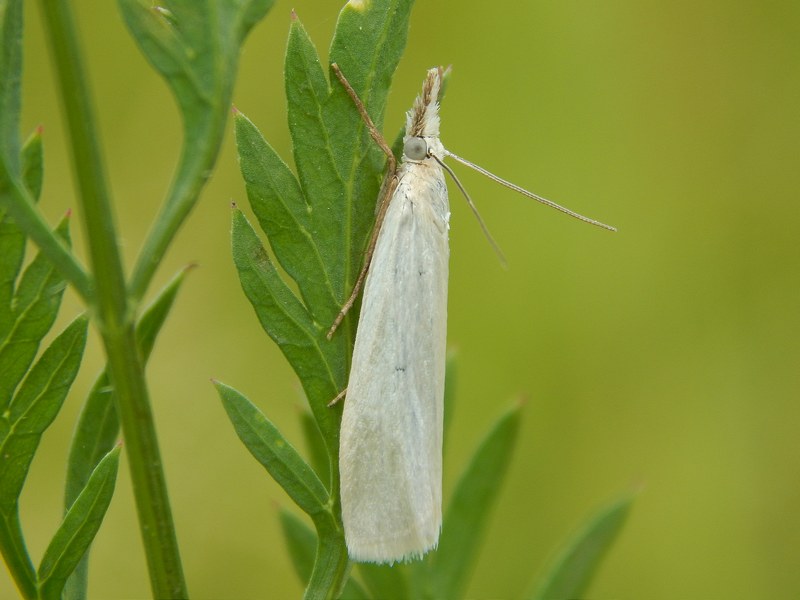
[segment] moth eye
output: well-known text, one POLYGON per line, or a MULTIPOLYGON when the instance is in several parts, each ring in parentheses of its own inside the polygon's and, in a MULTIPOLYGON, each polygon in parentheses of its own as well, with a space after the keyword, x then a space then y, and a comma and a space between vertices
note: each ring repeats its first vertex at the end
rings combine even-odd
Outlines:
POLYGON ((428 151, 426 141, 420 137, 409 137, 404 143, 404 154, 408 159, 415 160, 422 160, 427 157, 428 151))

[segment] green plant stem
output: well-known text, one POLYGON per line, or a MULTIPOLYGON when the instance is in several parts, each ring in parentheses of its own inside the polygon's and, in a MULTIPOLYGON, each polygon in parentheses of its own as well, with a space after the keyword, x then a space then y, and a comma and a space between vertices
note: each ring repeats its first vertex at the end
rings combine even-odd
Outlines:
POLYGON ((129 306, 102 158, 95 129, 95 123, 72 16, 65 0, 40 0, 48 32, 72 144, 72 156, 95 287, 94 309, 107 356, 110 375, 124 436, 153 595, 158 598, 178 598, 187 596, 155 430, 140 356, 137 350, 134 326, 134 313, 129 306))
POLYGON ((143 366, 137 349, 133 324, 128 324, 116 332, 107 331, 103 337, 121 425, 132 478, 141 533, 145 549, 153 596, 160 599, 188 597, 165 481, 151 408, 143 374, 143 366))
POLYGON ((91 302, 92 296, 91 281, 88 275, 72 253, 54 233, 39 211, 35 207, 32 197, 17 178, 13 178, 7 174, 10 185, 9 194, 0 194, 0 198, 7 201, 2 202, 3 206, 8 210, 20 228, 36 243, 38 247, 56 267, 61 275, 68 281, 87 304, 91 302))
POLYGON ((313 569, 304 596, 304 600, 332 600, 338 598, 348 577, 350 569, 350 564, 345 543, 343 531, 336 523, 332 515, 330 514, 314 520, 318 535, 317 548, 313 569))
POLYGON ((82 215, 96 288, 95 307, 102 323, 122 323, 128 318, 126 314, 127 304, 124 279, 111 210, 104 166, 95 129, 95 122, 72 17, 66 0, 40 0, 49 36, 72 146, 72 157, 82 215))

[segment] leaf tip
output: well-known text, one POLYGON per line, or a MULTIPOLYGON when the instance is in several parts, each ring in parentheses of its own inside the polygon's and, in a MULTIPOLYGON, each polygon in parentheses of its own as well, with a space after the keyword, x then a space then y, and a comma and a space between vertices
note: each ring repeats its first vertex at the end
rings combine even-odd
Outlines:
POLYGON ((293 23, 294 22, 298 20, 298 17, 296 12, 294 8, 292 10, 291 8, 290 19, 293 23))
POLYGON ((35 135, 40 137, 43 135, 44 129, 44 125, 42 124, 38 124, 40 125, 37 125, 34 131, 35 135))

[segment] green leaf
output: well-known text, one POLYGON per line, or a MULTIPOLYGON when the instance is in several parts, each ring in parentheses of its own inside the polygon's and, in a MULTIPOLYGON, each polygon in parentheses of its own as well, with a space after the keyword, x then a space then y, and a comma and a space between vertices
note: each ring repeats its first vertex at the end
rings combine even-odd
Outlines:
POLYGON ((182 116, 184 133, 183 150, 170 191, 138 258, 130 283, 131 296, 136 300, 142 297, 171 241, 194 206, 216 162, 224 133, 238 68, 239 51, 249 31, 268 11, 274 0, 166 0, 155 7, 149 0, 118 0, 126 24, 149 62, 162 75, 174 94, 182 116))
MULTIPOLYGON (((67 512, 79 494, 85 487, 91 475, 99 463, 113 447, 119 436, 120 427, 111 385, 105 369, 95 381, 85 401, 72 441, 68 460, 64 507, 67 512)), ((151 305, 144 311, 137 325, 136 335, 140 352, 146 362, 186 275, 188 268, 181 271, 164 287, 151 305)), ((64 600, 75 600, 86 598, 88 579, 88 553, 67 581, 64 592, 64 600)))
POLYGON ((43 178, 43 149, 42 145, 41 128, 37 128, 29 137, 26 141, 23 147, 21 156, 22 178, 34 201, 38 201, 41 194, 43 178))
MULTIPOLYGON (((3 201, 0 205, 0 374, 0 446, 7 446, 10 451, 18 450, 19 443, 9 439, 11 428, 7 411, 14 391, 33 360, 42 337, 48 331, 57 312, 63 287, 40 254, 29 266, 18 291, 16 287, 25 252, 26 236, 6 211, 5 202, 10 196, 7 186, 13 183, 10 178, 20 176, 35 202, 40 194, 42 175, 42 149, 40 131, 36 131, 26 142, 20 154, 18 134, 22 12, 20 2, 10 1, 0 5, 0 195, 3 201), (44 293, 38 297, 33 291, 38 285, 44 293)), ((19 492, 10 488, 4 506, 0 511, 0 549, 8 570, 24 597, 35 597, 36 574, 27 550, 19 519, 16 497, 9 499, 19 492)), ((27 464, 21 473, 5 457, 0 463, 0 478, 7 474, 13 487, 27 474, 27 464)), ((67 239, 66 219, 60 228, 60 233, 67 239)))
POLYGON ((120 448, 118 447, 109 452, 97 466, 85 487, 73 504, 47 548, 39 567, 38 576, 39 597, 43 600, 58 600, 67 579, 86 552, 101 524, 112 497, 118 469, 120 448))
MULTIPOLYGON (((309 526, 294 514, 284 509, 280 509, 279 516, 281 526, 296 573, 303 584, 307 584, 312 572, 317 544, 317 536, 309 526)), ((350 577, 344 586, 341 597, 342 600, 361 600, 369 597, 357 582, 350 577)))
POLYGON ((341 526, 334 512, 334 502, 314 472, 260 411, 236 390, 215 382, 220 397, 238 435, 250 452, 268 471, 273 478, 278 482, 301 509, 311 516, 318 533, 314 565, 305 594, 306 599, 327 598, 340 589, 347 576, 348 560, 341 526))
MULTIPOLYGON (((314 47, 298 19, 291 27, 286 60, 286 89, 295 163, 301 188, 309 206, 313 239, 325 263, 325 286, 330 287, 337 301, 332 307, 309 306, 313 314, 328 324, 349 295, 361 265, 368 235, 374 221, 374 209, 386 159, 366 132, 366 128, 352 101, 337 80, 329 85, 314 47)), ((411 0, 375 0, 368 3, 349 3, 341 10, 330 52, 330 60, 337 63, 362 100, 376 125, 381 128, 390 83, 406 42, 411 0)))
POLYGON ((299 507, 315 519, 320 513, 328 513, 330 499, 327 491, 314 472, 271 422, 246 398, 234 389, 215 381, 216 388, 237 434, 250 452, 267 470, 270 474, 284 489, 299 507))
POLYGON ((14 510, 31 461, 43 432, 51 424, 62 404, 79 368, 87 335, 88 317, 80 316, 73 321, 51 344, 31 369, 9 407, 8 411, 2 415, 3 430, 0 434, 0 454, 4 459, 0 464, 0 512, 9 513, 14 510))
MULTIPOLYGON (((297 179, 248 120, 237 114, 236 131, 240 163, 252 207, 281 266, 295 282, 303 301, 298 299, 276 271, 259 240, 239 211, 233 211, 233 253, 242 286, 266 332, 276 341, 300 379, 333 463, 337 463, 340 407, 328 408, 328 403, 346 386, 347 363, 352 344, 352 324, 345 324, 331 342, 324 335, 349 294, 359 270, 374 213, 385 158, 367 135, 357 110, 338 81, 331 89, 315 49, 298 19, 292 22, 286 60, 286 86, 297 179)), ((405 44, 411 0, 375 0, 369 3, 348 3, 341 12, 331 51, 331 59, 338 61, 367 104, 377 124, 381 123, 390 81, 405 44)))
MULTIPOLYGON (((244 116, 236 119, 237 145, 251 205, 283 270, 294 280, 300 299, 281 278, 258 237, 238 210, 233 215, 233 253, 241 284, 266 332, 276 341, 301 381, 333 467, 330 517, 314 519, 318 535, 316 556, 305 598, 327 598, 339 593, 349 568, 338 512, 338 440, 341 405, 329 409, 327 404, 346 386, 347 366, 352 347, 356 311, 344 322, 331 342, 324 337, 351 291, 363 261, 363 253, 372 224, 385 158, 369 136, 354 104, 337 80, 331 85, 313 45, 296 17, 291 26, 285 66, 289 121, 297 179, 244 116)), ((382 122, 389 85, 405 44, 412 0, 373 0, 369 2, 349 2, 341 11, 330 53, 360 95, 378 127, 382 122)))
MULTIPOLYGON (((5 0, 0 3, 0 313, 9 299, 10 282, 14 280, 21 261, 17 262, 22 250, 8 239, 9 215, 13 215, 14 225, 11 230, 17 233, 25 231, 76 287, 79 294, 85 298, 90 296, 90 284, 88 276, 62 241, 51 231, 49 226, 34 205, 41 188, 41 148, 38 149, 39 166, 35 165, 36 149, 29 146, 41 142, 35 139, 27 144, 22 153, 30 152, 34 154, 20 157, 19 123, 20 115, 20 87, 22 67, 22 27, 23 13, 21 0, 5 0)), ((0 411, 8 404, 7 390, 0 390, 0 411)), ((8 323, 0 320, 0 344, 7 331, 8 323)))
POLYGON ((25 597, 35 597, 35 572, 27 552, 18 517, 18 498, 26 477, 32 459, 42 434, 55 417, 77 372, 85 343, 87 327, 87 317, 79 317, 58 336, 45 351, 31 370, 6 411, 0 414, 0 455, 3 459, 0 463, 0 548, 8 568, 25 597))
POLYGON ((205 144, 213 122, 219 119, 219 107, 228 107, 237 70, 240 45, 254 24, 266 14, 275 0, 166 0, 155 7, 150 1, 132 0, 119 0, 119 5, 127 26, 151 65, 162 75, 174 94, 183 115, 187 147, 198 141, 205 144))
POLYGON ((326 264, 315 239, 314 211, 308 204, 295 177, 289 168, 265 140, 255 126, 242 113, 236 113, 234 120, 237 148, 242 175, 245 182, 249 201, 263 231, 268 234, 270 244, 280 264, 291 278, 296 281, 306 306, 312 314, 319 314, 318 320, 324 323, 333 321, 337 300, 326 271, 326 264))
POLYGON ((316 422, 311 414, 306 411, 302 411, 300 415, 302 429, 310 459, 310 464, 323 482, 329 482, 331 473, 330 463, 322 436, 316 422))
MULTIPOLYGON (((0 340, 5 339, 12 327, 15 319, 12 308, 12 304, 16 282, 24 257, 26 239, 25 235, 7 213, 0 206, 0 340)), ((23 148, 21 157, 23 178, 34 199, 38 199, 41 189, 42 167, 42 148, 40 132, 37 130, 28 140, 23 148)))
POLYGON ((0 340, 6 339, 15 321, 15 317, 12 305, 16 281, 24 256, 26 237, 9 215, 0 213, 0 340))
MULTIPOLYGON (((103 457, 113 448, 119 433, 119 424, 113 399, 113 392, 107 375, 104 371, 96 380, 85 402, 72 442, 68 464, 67 480, 65 492, 65 512, 70 507, 79 493, 85 486, 92 472, 103 457)), ((146 362, 154 346, 155 340, 165 321, 188 271, 185 269, 178 273, 161 291, 153 303, 145 310, 137 325, 137 340, 140 352, 146 362)))
POLYGON ((328 445, 329 452, 338 452, 338 447, 333 446, 332 439, 338 444, 338 425, 342 408, 329 409, 326 404, 338 394, 337 381, 345 371, 344 349, 338 344, 328 342, 325 338, 323 327, 313 321, 302 304, 280 277, 259 240, 241 211, 234 209, 232 232, 233 255, 243 290, 250 301, 264 329, 278 345, 300 379, 317 422, 328 445))
POLYGON ((546 573, 525 597, 531 600, 548 600, 560 598, 582 598, 596 570, 624 524, 629 513, 634 496, 632 494, 624 496, 598 512, 586 522, 582 528, 573 536, 547 568, 546 573))
POLYGON ((445 515, 438 550, 430 555, 423 564, 411 568, 413 597, 421 596, 432 598, 462 598, 494 502, 511 459, 520 426, 521 404, 516 404, 497 421, 477 448, 467 468, 457 483, 445 515))
MULTIPOLYGON (((351 1, 342 9, 330 51, 330 60, 337 63, 365 106, 376 126, 381 129, 392 78, 406 45, 409 19, 414 0, 385 0, 364 3, 351 1)), ((369 135, 363 121, 342 86, 336 81, 329 101, 326 123, 330 133, 335 155, 344 158, 337 160, 346 191, 345 204, 332 206, 343 218, 344 239, 331 239, 332 244, 339 244, 340 262, 346 269, 343 273, 342 302, 348 297, 363 260, 363 252, 374 221, 374 210, 386 159, 369 135)), ((301 181, 305 183, 303 170, 298 162, 301 181)), ((293 134, 296 155, 301 151, 293 134)), ((313 180, 313 169, 308 175, 313 180)))
MULTIPOLYGON (((51 262, 40 252, 25 270, 12 298, 10 306, 0 306, 0 356, 0 368, 4 374, 0 381, 0 412, 4 411, 8 406, 15 388, 27 371, 37 352, 42 338, 47 334, 56 318, 65 286, 63 279, 51 262)), ((56 229, 56 233, 65 241, 69 242, 68 221, 65 217, 56 229)))
POLYGON ((13 174, 18 173, 20 148, 19 133, 20 101, 20 89, 22 66, 22 31, 23 13, 21 0, 6 0, 0 4, 0 163, 4 168, 0 169, 0 190, 5 187, 3 180, 3 171, 13 174))
MULTIPOLYGON (((307 299, 309 311, 322 323, 330 324, 346 298, 346 271, 356 266, 345 263, 342 242, 349 243, 346 234, 347 221, 341 218, 350 207, 347 180, 351 175, 347 162, 356 157, 360 159, 364 153, 357 142, 345 149, 338 145, 342 140, 336 137, 337 131, 328 124, 335 109, 332 98, 344 93, 335 87, 331 90, 316 51, 300 21, 294 19, 290 30, 285 67, 289 125, 294 151, 294 161, 298 171, 299 185, 308 207, 305 228, 313 234, 310 240, 320 258, 322 274, 307 270, 298 276, 287 270, 294 278, 301 290, 307 287, 327 293, 328 298, 322 297, 319 303, 313 303, 314 298, 307 299)), ((374 204, 378 191, 381 163, 378 159, 370 171, 374 188, 357 201, 374 204)), ((272 235, 275 231, 265 228, 277 257, 281 260, 280 244, 282 240, 272 235)), ((349 117, 341 107, 336 111, 338 117, 349 117)), ((347 140, 352 140, 353 131, 346 131, 347 140)), ((358 124, 348 119, 351 125, 357 128, 358 124)))
MULTIPOLYGON (((298 180, 264 140, 252 124, 243 117, 236 118, 237 147, 251 205, 280 264, 297 285, 311 319, 317 326, 316 337, 321 339, 350 292, 363 259, 363 252, 372 222, 385 159, 369 137, 353 103, 337 80, 331 88, 315 49, 298 19, 292 20, 285 66, 290 129, 298 180)), ((342 9, 331 49, 331 59, 339 62, 367 105, 377 125, 381 124, 390 82, 405 44, 411 0, 376 0, 369 3, 349 3, 342 9)), ((342 359, 328 367, 334 378, 333 395, 327 388, 322 395, 309 394, 310 405, 325 405, 345 386, 346 368, 342 359)), ((336 349, 336 357, 344 357, 349 351, 351 331, 345 326, 346 333, 326 343, 336 349)), ((319 423, 326 440, 331 438, 329 426, 319 423)), ((314 410, 318 422, 323 411, 314 410)))

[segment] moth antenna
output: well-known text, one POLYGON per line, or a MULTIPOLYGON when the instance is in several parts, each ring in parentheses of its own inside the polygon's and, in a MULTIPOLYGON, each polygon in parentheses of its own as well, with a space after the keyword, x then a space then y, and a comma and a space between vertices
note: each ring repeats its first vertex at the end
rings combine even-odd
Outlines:
MULTIPOLYGON (((535 194, 497 176, 483 168, 467 160, 456 155, 449 151, 446 151, 448 156, 484 175, 494 181, 525 196, 577 219, 595 226, 616 232, 616 228, 593 219, 584 216, 543 197, 535 194)), ((462 186, 456 178, 456 182, 465 194, 462 186)), ((454 177, 453 172, 445 167, 454 177)), ((438 162, 443 165, 443 161, 438 162)))
POLYGON ((452 169, 434 154, 430 154, 439 164, 444 170, 448 172, 465 198, 468 204, 476 218, 485 236, 497 255, 503 267, 507 269, 507 261, 501 249, 497 243, 493 238, 470 196, 452 169))

